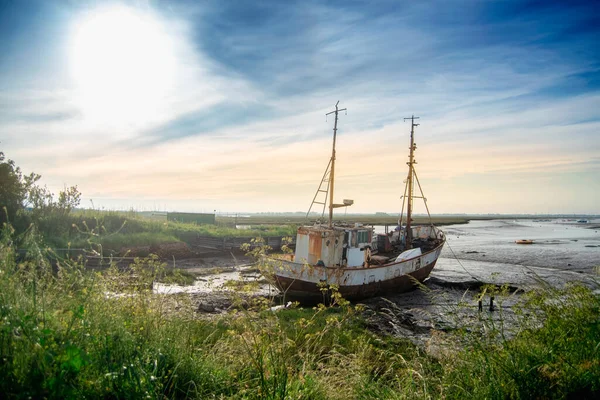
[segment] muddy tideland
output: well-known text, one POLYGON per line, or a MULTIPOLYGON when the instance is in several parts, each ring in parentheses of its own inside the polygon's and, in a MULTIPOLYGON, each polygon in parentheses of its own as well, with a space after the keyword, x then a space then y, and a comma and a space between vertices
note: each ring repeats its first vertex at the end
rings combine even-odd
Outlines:
MULTIPOLYGON (((458 325, 466 326, 482 317, 482 313, 505 320, 510 320, 512 307, 518 300, 519 294, 539 285, 560 287, 570 282, 580 282, 598 289, 600 258, 600 220, 592 220, 587 223, 559 219, 542 221, 530 220, 498 220, 474 221, 464 224, 444 227, 447 242, 435 268, 422 288, 406 293, 373 298, 360 302, 366 307, 365 318, 372 329, 406 337, 416 342, 431 345, 431 333, 447 330, 458 325), (481 311, 478 302, 482 287, 487 284, 506 285, 512 295, 496 300, 491 312, 489 295, 483 297, 481 311), (531 240, 532 244, 517 244, 516 240, 531 240)), ((156 284, 155 291, 162 293, 189 293, 200 313, 222 313, 234 306, 232 298, 243 292, 245 296, 273 297, 278 293, 261 275, 248 257, 230 254, 177 262, 176 266, 199 275, 194 285, 184 286, 156 284)))

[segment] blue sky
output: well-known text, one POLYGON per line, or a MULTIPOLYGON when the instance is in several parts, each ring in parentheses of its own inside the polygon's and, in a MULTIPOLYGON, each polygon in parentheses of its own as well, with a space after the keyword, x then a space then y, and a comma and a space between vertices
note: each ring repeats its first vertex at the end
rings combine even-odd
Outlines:
POLYGON ((422 117, 417 132, 419 175, 433 212, 514 213, 600 213, 600 4, 589 1, 326 1, 132 1, 128 2, 68 1, 0 1, 0 148, 26 171, 37 171, 52 190, 77 183, 86 201, 108 208, 163 209, 193 211, 306 211, 326 165, 330 151, 332 120, 324 117, 338 99, 349 112, 340 119, 336 198, 354 198, 353 212, 397 211, 402 192, 409 127, 402 119, 413 114, 422 117))

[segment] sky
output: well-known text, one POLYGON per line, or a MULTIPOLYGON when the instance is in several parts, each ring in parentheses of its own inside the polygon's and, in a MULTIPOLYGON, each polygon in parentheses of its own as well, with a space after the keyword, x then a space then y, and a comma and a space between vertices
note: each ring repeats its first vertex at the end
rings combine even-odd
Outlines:
MULTIPOLYGON (((0 149, 26 172, 41 173, 43 183, 54 192, 75 184, 83 194, 82 207, 224 213, 307 211, 331 156, 333 117, 324 115, 334 109, 337 102, 348 111, 339 115, 334 200, 354 199, 350 212, 399 212, 405 185, 410 129, 404 117, 420 116, 416 130, 416 171, 431 213, 567 213, 600 214, 600 5, 595 1, 488 1, 484 0, 402 1, 91 1, 58 1, 0 0, 0 149)), ((415 212, 426 212, 419 200, 415 212)))

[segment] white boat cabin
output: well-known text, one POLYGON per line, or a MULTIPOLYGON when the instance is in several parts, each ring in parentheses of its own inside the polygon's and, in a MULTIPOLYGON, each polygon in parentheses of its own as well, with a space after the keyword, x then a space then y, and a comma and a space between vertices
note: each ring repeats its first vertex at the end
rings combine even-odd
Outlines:
POLYGON ((331 267, 341 266, 344 267, 361 267, 365 265, 370 254, 370 247, 373 236, 373 229, 358 224, 353 226, 337 226, 331 227, 319 225, 308 227, 299 227, 297 234, 295 256, 294 262, 331 267))

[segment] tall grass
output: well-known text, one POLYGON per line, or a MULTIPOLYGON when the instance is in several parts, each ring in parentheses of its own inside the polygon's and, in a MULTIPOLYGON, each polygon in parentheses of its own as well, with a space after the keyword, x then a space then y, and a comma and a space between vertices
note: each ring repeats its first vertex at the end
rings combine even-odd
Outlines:
POLYGON ((522 302, 515 306, 517 321, 508 336, 505 329, 491 318, 482 319, 481 326, 486 335, 464 335, 468 346, 445 366, 447 394, 458 397, 468 394, 477 398, 564 398, 572 396, 583 398, 592 398, 600 395, 600 296, 582 284, 570 284, 561 289, 547 287, 526 293, 522 302), (467 368, 473 371, 469 374, 464 373, 467 368))
POLYGON ((474 328, 446 333, 456 346, 446 357, 434 358, 405 339, 373 333, 364 323, 361 307, 350 304, 334 294, 332 305, 309 308, 294 307, 273 313, 264 301, 256 301, 222 316, 206 318, 196 313, 190 297, 154 294, 151 285, 164 271, 156 258, 140 260, 128 270, 112 268, 102 273, 91 273, 76 263, 61 259, 55 266, 49 264, 33 229, 22 238, 15 238, 9 226, 0 235, 0 393, 7 398, 226 398, 283 399, 480 398, 535 398, 594 397, 600 388, 599 323, 600 300, 597 294, 582 286, 568 287, 562 290, 544 289, 528 295, 518 309, 519 323, 509 339, 501 325, 483 315, 474 328), (17 260, 14 241, 21 241, 28 252, 24 259, 17 260))

